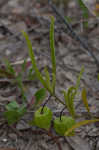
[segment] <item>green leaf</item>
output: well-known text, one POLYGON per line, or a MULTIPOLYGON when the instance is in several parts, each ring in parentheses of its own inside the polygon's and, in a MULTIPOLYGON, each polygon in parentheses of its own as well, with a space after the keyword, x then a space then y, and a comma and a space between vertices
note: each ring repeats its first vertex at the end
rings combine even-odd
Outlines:
POLYGON ((10 110, 14 110, 19 108, 19 106, 17 102, 15 101, 14 101, 10 102, 10 103, 6 105, 6 109, 9 111, 10 110))
POLYGON ((19 121, 24 114, 25 114, 26 110, 27 109, 23 106, 25 105, 22 106, 19 108, 14 109, 13 107, 11 108, 10 106, 10 110, 8 107, 9 110, 5 112, 4 111, 4 116, 8 122, 9 125, 13 124, 19 121))
MULTIPOLYGON (((54 82, 56 81, 55 77, 56 79, 56 61, 55 52, 55 48, 54 35, 54 18, 52 15, 51 19, 50 30, 50 41, 51 55, 52 68, 52 72, 54 75, 52 80, 54 80, 54 82)), ((55 83, 53 85, 54 85, 53 88, 53 92, 55 92, 55 83)), ((52 82, 53 82, 53 81, 52 81, 52 82)))
POLYGON ((33 80, 37 79, 36 74, 32 66, 29 70, 28 74, 28 78, 29 80, 33 80))
POLYGON ((82 10, 85 17, 88 17, 88 10, 86 6, 85 5, 82 0, 77 0, 80 6, 80 7, 82 10))
POLYGON ((87 89, 83 88, 81 96, 82 96, 82 99, 86 109, 88 112, 89 113, 90 113, 90 109, 88 105, 87 95, 86 90, 87 89))
MULTIPOLYGON (((62 136, 64 136, 65 132, 74 125, 75 125, 75 120, 71 117, 65 116, 61 116, 61 120, 60 121, 60 117, 56 118, 54 121, 54 128, 56 132, 57 133, 62 136)), ((73 136, 74 135, 74 131, 73 130, 70 134, 69 132, 69 136, 73 136)))
POLYGON ((54 37, 54 17, 52 15, 51 19, 50 32, 50 42, 51 54, 52 68, 53 73, 56 74, 56 63, 55 50, 54 37))
POLYGON ((68 110, 72 116, 73 117, 75 117, 75 112, 74 103, 74 99, 77 93, 76 88, 72 86, 72 87, 69 88, 67 92, 65 91, 63 91, 65 102, 68 110))
POLYGON ((70 128, 65 132, 65 136, 68 136, 70 132, 71 133, 74 129, 81 127, 79 126, 85 125, 96 122, 99 122, 99 119, 95 119, 91 120, 85 120, 77 123, 70 128))
POLYGON ((27 63, 27 60, 25 58, 24 61, 22 65, 21 64, 22 70, 24 72, 25 72, 27 63))
POLYGON ((44 88, 42 88, 38 90, 35 94, 35 96, 36 100, 34 106, 35 104, 35 108, 36 107, 42 103, 46 96, 46 89, 44 88))
POLYGON ((66 91, 63 91, 65 102, 68 110, 72 116, 73 117, 77 116, 76 115, 75 112, 74 101, 75 97, 77 94, 77 93, 80 83, 81 78, 84 71, 84 67, 82 66, 81 70, 77 79, 76 84, 75 86, 71 86, 66 93, 66 91))
MULTIPOLYGON (((52 112, 49 108, 45 106, 43 110, 43 113, 41 113, 42 107, 39 108, 34 114, 33 126, 35 124, 37 127, 42 128, 48 130, 50 128, 51 124, 52 116, 52 112)), ((31 124, 32 126, 32 121, 31 124)))
POLYGON ((80 81, 84 72, 84 65, 83 67, 82 65, 81 70, 78 76, 76 83, 76 90, 78 90, 80 83, 80 81))
POLYGON ((5 63, 7 71, 12 74, 15 75, 15 71, 13 67, 11 66, 10 62, 6 59, 5 58, 5 63))
POLYGON ((97 76, 98 82, 99 80, 99 72, 97 76))
POLYGON ((45 75, 45 80, 47 85, 51 92, 52 91, 53 93, 53 90, 51 86, 50 77, 49 73, 47 69, 47 68, 44 69, 45 75))
POLYGON ((33 50, 32 49, 32 44, 30 40, 29 39, 28 35, 24 32, 22 32, 22 33, 26 40, 29 51, 29 55, 31 59, 32 65, 35 71, 37 77, 46 89, 49 89, 47 90, 51 93, 50 89, 48 88, 46 83, 44 79, 43 78, 42 74, 40 73, 36 64, 36 62, 33 50))
POLYGON ((23 104, 17 111, 20 118, 21 118, 26 112, 27 111, 25 106, 23 104))
POLYGON ((26 100, 25 92, 24 88, 25 90, 22 80, 22 75, 23 74, 19 73, 16 78, 16 82, 21 91, 22 97, 25 102, 26 100))
POLYGON ((51 86, 53 90, 53 94, 55 94, 55 90, 56 80, 56 76, 53 72, 52 75, 52 80, 53 78, 51 86))
POLYGON ((4 112, 4 116, 6 119, 9 125, 16 123, 19 119, 19 116, 17 111, 13 110, 9 110, 9 111, 4 112))

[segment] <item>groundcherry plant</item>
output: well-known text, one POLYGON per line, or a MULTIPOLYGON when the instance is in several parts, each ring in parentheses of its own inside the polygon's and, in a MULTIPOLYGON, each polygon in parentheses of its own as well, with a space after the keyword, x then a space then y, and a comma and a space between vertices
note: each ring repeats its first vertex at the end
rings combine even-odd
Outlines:
MULTIPOLYGON (((36 101, 34 105, 37 108, 34 113, 33 118, 29 123, 30 125, 39 127, 48 131, 49 131, 52 121, 53 123, 53 127, 57 134, 61 135, 62 136, 72 136, 76 133, 75 132, 74 130, 82 125, 87 125, 85 124, 93 123, 97 121, 99 121, 99 119, 94 118, 93 120, 85 120, 80 122, 76 122, 76 116, 77 116, 75 112, 74 101, 76 95, 77 95, 80 82, 82 75, 84 71, 84 67, 82 67, 75 86, 71 86, 66 92, 66 90, 62 91, 62 93, 64 96, 64 102, 58 97, 57 96, 55 92, 56 80, 56 63, 54 39, 54 18, 52 15, 51 19, 50 30, 50 46, 51 52, 52 72, 52 78, 51 78, 47 68, 44 69, 44 75, 40 72, 37 66, 34 53, 32 48, 32 44, 27 34, 23 30, 22 32, 23 36, 24 36, 27 43, 28 48, 29 52, 29 55, 31 59, 32 67, 35 72, 37 78, 41 83, 43 86, 43 88, 39 89, 35 94, 36 101), (39 108, 40 104, 42 104, 46 97, 46 92, 48 92, 50 96, 54 97, 54 98, 66 108, 64 109, 68 109, 70 116, 62 115, 59 117, 53 117, 53 114, 50 108, 49 109, 46 105, 47 102, 45 102, 45 104, 40 107, 39 108)), ((19 106, 15 101, 14 102, 7 105, 6 108, 7 112, 6 110, 5 116, 9 124, 12 124, 19 121, 26 111, 26 108, 24 104, 20 107, 19 106), (13 114, 13 115, 10 114, 14 113, 13 114), (16 110, 15 112, 13 111, 16 110)), ((86 93, 85 87, 82 91, 82 98, 85 107, 88 112, 89 114, 90 112, 90 107, 89 109, 86 93)), ((52 99, 50 98, 47 101, 52 99)))

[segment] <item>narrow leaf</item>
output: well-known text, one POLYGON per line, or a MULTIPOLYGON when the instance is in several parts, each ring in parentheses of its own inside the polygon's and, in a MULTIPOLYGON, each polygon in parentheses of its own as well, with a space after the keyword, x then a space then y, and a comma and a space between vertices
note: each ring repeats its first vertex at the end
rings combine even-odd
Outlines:
POLYGON ((51 19, 50 32, 50 42, 51 54, 52 68, 53 73, 57 74, 56 73, 56 62, 55 51, 54 38, 54 17, 52 15, 51 19))
POLYGON ((24 61, 22 65, 21 66, 23 72, 25 72, 25 71, 27 68, 27 60, 25 58, 24 61))
POLYGON ((56 76, 56 61, 55 52, 55 48, 54 35, 54 18, 52 15, 51 19, 50 32, 50 41, 51 55, 52 68, 52 72, 54 75, 52 81, 54 84, 53 85, 53 92, 55 92, 55 88, 56 76), (54 80, 55 81, 53 81, 53 80, 54 80))
POLYGON ((88 112, 89 113, 90 113, 90 109, 88 105, 87 95, 86 90, 87 89, 83 88, 81 96, 82 96, 82 99, 86 109, 88 112))
POLYGON ((70 114, 73 116, 71 117, 75 117, 75 113, 74 100, 75 97, 77 92, 76 93, 76 88, 72 86, 72 87, 69 88, 67 94, 68 104, 70 112, 70 114))
POLYGON ((29 51, 29 55, 31 59, 32 65, 34 69, 37 76, 37 77, 46 89, 48 89, 51 93, 50 88, 49 90, 44 79, 43 78, 42 74, 40 73, 36 64, 36 62, 33 50, 32 49, 32 44, 30 40, 29 39, 28 35, 24 32, 22 32, 22 33, 26 40, 29 51))
POLYGON ((15 75, 15 71, 13 67, 11 66, 10 62, 6 59, 5 58, 5 63, 7 71, 13 75, 15 75))
POLYGON ((78 76, 76 83, 76 90, 78 90, 80 83, 81 78, 84 72, 84 65, 83 67, 82 65, 81 70, 78 76))
POLYGON ((49 89, 53 92, 52 89, 50 80, 50 76, 48 71, 46 67, 44 70, 45 74, 45 78, 47 78, 45 80, 47 85, 49 89))
POLYGON ((53 72, 52 75, 52 79, 53 77, 51 88, 52 86, 53 93, 54 95, 55 91, 56 80, 56 76, 53 72))
POLYGON ((36 73, 35 72, 33 68, 34 67, 31 67, 28 72, 28 76, 27 74, 29 80, 33 80, 37 79, 36 73))
POLYGON ((77 123, 66 131, 65 134, 65 136, 68 136, 70 132, 71 133, 74 129, 81 127, 79 126, 85 125, 96 122, 99 122, 99 119, 95 119, 91 120, 85 120, 77 123))
POLYGON ((75 112, 74 103, 74 99, 76 95, 77 91, 76 93, 76 88, 72 86, 72 87, 69 88, 67 92, 65 91, 63 91, 65 102, 68 110, 72 116, 73 117, 75 117, 75 112))
POLYGON ((99 80, 99 72, 97 76, 98 82, 99 80))
POLYGON ((17 75, 16 80, 16 82, 21 91, 21 94, 24 101, 26 101, 25 90, 25 86, 23 85, 22 78, 22 73, 21 72, 17 75))

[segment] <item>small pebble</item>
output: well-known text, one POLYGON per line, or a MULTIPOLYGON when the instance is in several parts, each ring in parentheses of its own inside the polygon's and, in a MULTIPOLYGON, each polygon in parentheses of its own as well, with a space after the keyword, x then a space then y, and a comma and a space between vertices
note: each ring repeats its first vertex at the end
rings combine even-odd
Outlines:
POLYGON ((6 142, 9 141, 5 138, 1 140, 4 142, 6 142))

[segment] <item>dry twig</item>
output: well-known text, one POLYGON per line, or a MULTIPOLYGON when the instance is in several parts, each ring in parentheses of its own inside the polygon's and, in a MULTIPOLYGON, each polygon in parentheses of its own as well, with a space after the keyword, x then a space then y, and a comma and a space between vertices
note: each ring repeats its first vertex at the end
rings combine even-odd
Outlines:
MULTIPOLYGON (((68 23, 68 22, 60 13, 57 9, 52 2, 52 0, 48 0, 49 4, 52 9, 60 19, 66 26, 67 28, 70 32, 71 37, 73 38, 80 43, 82 47, 86 50, 89 55, 93 58, 99 72, 99 61, 98 60, 92 51, 89 47, 86 41, 80 38, 79 35, 76 34, 72 27, 70 23, 68 23)), ((67 29, 66 32, 67 34, 67 29)))

